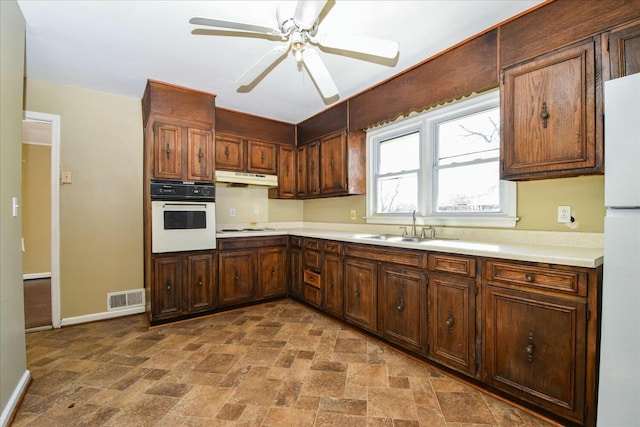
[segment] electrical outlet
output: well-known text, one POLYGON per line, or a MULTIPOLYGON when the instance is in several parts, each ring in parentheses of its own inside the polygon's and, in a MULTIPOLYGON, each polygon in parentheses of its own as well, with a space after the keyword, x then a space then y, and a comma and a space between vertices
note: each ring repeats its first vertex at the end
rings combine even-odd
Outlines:
POLYGON ((558 223, 571 223, 571 206, 558 206, 558 210, 557 219, 558 223))
POLYGON ((235 208, 230 208, 229 211, 229 215, 230 217, 234 217, 236 216, 236 212, 235 208))
POLYGON ((350 211, 350 219, 352 220, 356 220, 356 210, 354 209, 350 211))
POLYGON ((63 170, 61 173, 61 183, 64 184, 71 184, 72 182, 72 172, 63 170))

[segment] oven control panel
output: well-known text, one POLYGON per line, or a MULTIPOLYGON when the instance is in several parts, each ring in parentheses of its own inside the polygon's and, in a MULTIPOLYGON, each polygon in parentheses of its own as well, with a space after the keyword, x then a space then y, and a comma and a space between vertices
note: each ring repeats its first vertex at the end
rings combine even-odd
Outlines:
POLYGON ((152 200, 188 200, 215 201, 215 188, 214 184, 208 183, 177 182, 169 181, 151 181, 150 194, 152 200))

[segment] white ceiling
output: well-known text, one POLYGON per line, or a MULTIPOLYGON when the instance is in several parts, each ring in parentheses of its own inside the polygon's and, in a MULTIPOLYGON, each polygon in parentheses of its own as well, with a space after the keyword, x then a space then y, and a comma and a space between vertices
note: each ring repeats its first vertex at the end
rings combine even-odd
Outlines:
MULTIPOLYGON (((292 123, 297 123, 329 107, 319 94, 305 69, 300 70, 291 54, 280 62, 250 91, 239 92, 234 82, 265 53, 282 42, 256 37, 242 37, 235 35, 195 35, 190 32, 197 27, 188 22, 191 17, 197 16, 242 22, 277 28, 275 12, 278 1, 159 1, 149 0, 119 1, 17 0, 27 22, 26 77, 116 94, 141 98, 148 78, 217 94, 216 106, 292 123)), ((403 71, 445 49, 538 4, 541 0, 472 0, 372 1, 330 0, 321 15, 319 33, 347 33, 391 39, 400 43, 400 54, 396 60, 378 63, 322 51, 320 55, 336 83, 343 100, 403 71)))

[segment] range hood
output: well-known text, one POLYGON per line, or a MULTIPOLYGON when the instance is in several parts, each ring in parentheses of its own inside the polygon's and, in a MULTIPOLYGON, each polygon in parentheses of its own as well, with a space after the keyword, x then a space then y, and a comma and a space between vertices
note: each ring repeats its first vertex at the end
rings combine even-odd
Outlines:
POLYGON ((271 175, 251 173, 230 171, 223 171, 215 170, 215 181, 218 183, 227 183, 232 185, 236 184, 241 185, 250 185, 268 187, 277 187, 278 183, 277 175, 271 175))

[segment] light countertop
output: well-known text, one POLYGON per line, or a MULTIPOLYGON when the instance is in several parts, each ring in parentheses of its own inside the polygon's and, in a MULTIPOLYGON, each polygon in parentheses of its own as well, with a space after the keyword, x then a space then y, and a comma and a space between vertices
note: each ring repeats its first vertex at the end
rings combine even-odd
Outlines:
POLYGON ((585 247, 506 242, 487 242, 467 240, 441 240, 437 239, 418 242, 397 242, 360 237, 367 233, 359 233, 309 228, 272 229, 254 232, 250 231, 217 233, 217 238, 252 237, 275 235, 288 235, 341 241, 346 242, 431 251, 523 261, 537 262, 581 267, 594 268, 603 264, 603 249, 596 247, 585 247))

